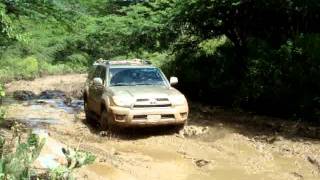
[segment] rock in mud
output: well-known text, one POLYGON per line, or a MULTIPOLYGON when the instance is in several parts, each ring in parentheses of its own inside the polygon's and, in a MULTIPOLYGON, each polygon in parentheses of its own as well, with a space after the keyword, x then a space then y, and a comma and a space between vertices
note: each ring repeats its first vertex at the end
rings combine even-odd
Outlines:
POLYGON ((200 160, 195 160, 194 163, 197 167, 201 168, 208 165, 209 163, 210 165, 210 161, 209 160, 199 159, 200 160))
POLYGON ((302 175, 296 172, 293 172, 290 174, 294 176, 294 179, 300 180, 304 179, 302 175))
POLYGON ((18 90, 20 91, 15 91, 13 94, 14 99, 18 100, 25 101, 31 100, 36 98, 36 94, 31 91, 18 90))
POLYGON ((66 95, 63 91, 57 90, 49 90, 41 92, 38 98, 41 99, 63 99, 67 96, 66 95))
POLYGON ((52 169, 57 167, 61 165, 65 165, 68 163, 66 158, 62 151, 62 149, 67 147, 65 145, 50 137, 48 133, 44 131, 38 130, 39 131, 35 131, 32 133, 38 134, 40 138, 45 140, 45 143, 39 155, 39 156, 33 164, 35 168, 46 169, 52 169))
POLYGON ((69 106, 73 105, 72 104, 73 99, 70 97, 69 96, 65 97, 65 99, 63 101, 65 105, 69 106))
POLYGON ((193 126, 185 126, 181 131, 180 129, 179 136, 182 137, 186 137, 197 136, 202 135, 208 133, 209 129, 209 127, 205 127, 193 126))

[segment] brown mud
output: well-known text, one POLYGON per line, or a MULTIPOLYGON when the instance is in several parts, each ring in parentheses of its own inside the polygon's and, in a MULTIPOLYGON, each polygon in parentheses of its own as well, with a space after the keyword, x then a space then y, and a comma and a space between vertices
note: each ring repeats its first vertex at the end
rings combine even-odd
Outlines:
MULTIPOLYGON (((115 133, 101 132, 96 123, 86 121, 83 110, 83 103, 79 98, 81 94, 81 89, 85 80, 85 75, 68 75, 64 76, 51 76, 37 79, 33 81, 17 81, 6 85, 8 94, 12 95, 18 91, 28 91, 34 97, 26 101, 16 101, 8 98, 4 103, 7 108, 7 121, 19 121, 29 128, 46 131, 51 139, 70 147, 78 148, 91 152, 97 156, 96 163, 80 168, 73 173, 79 179, 138 179, 191 180, 195 179, 212 180, 216 179, 223 180, 249 180, 270 179, 281 180, 320 179, 320 130, 318 126, 304 123, 243 113, 228 111, 218 107, 210 107, 191 103, 191 113, 188 126, 178 134, 172 127, 163 127, 132 129, 124 129, 115 133), (63 93, 57 96, 55 92, 63 93), (41 98, 41 94, 48 95, 41 98)), ((4 127, 0 127, 0 131, 7 132, 4 127)))

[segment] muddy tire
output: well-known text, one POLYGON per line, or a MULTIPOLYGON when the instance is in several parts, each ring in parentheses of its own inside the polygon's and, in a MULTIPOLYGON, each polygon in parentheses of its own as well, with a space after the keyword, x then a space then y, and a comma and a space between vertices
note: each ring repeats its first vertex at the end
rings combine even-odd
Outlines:
POLYGON ((102 130, 110 131, 110 132, 114 130, 114 126, 110 123, 110 118, 111 118, 109 114, 106 109, 104 109, 101 114, 100 119, 100 125, 102 130))
POLYGON ((85 117, 87 122, 93 122, 97 120, 95 119, 93 113, 89 110, 86 99, 84 99, 84 105, 85 117))
POLYGON ((182 130, 183 130, 186 124, 178 124, 180 125, 176 125, 174 128, 174 130, 177 134, 178 133, 182 130))

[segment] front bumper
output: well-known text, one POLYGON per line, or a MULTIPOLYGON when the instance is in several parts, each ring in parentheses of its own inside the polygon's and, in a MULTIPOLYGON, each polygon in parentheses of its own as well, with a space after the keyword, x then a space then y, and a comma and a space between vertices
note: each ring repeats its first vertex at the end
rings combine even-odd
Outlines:
POLYGON ((166 125, 177 124, 175 125, 183 124, 187 121, 188 115, 189 110, 187 105, 181 105, 183 106, 178 106, 158 108, 128 108, 115 106, 111 106, 109 109, 110 116, 111 118, 110 123, 115 125, 124 127, 133 126, 147 126, 166 125), (149 118, 151 117, 157 117, 155 118, 149 118))

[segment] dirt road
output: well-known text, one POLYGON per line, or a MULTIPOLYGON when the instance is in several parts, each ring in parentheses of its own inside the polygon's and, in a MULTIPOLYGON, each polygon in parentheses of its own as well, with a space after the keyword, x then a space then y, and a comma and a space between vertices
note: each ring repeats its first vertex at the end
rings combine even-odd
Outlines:
POLYGON ((76 147, 93 153, 98 157, 95 163, 78 169, 74 174, 79 179, 134 179, 189 180, 198 179, 209 180, 220 179, 231 180, 248 180, 271 179, 280 180, 320 179, 320 141, 315 139, 319 134, 319 127, 299 123, 241 113, 230 112, 216 107, 208 107, 197 104, 191 104, 191 115, 189 125, 179 134, 175 134, 172 128, 168 127, 123 130, 115 134, 100 131, 98 126, 85 120, 82 108, 82 101, 78 99, 82 85, 85 80, 85 75, 67 75, 63 76, 52 76, 38 79, 32 82, 24 81, 14 82, 6 85, 9 95, 18 90, 25 90, 46 96, 45 100, 36 99, 25 101, 7 101, 8 110, 7 119, 21 121, 28 127, 47 131, 50 137, 70 147, 76 147))

